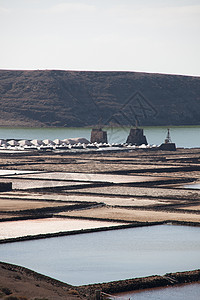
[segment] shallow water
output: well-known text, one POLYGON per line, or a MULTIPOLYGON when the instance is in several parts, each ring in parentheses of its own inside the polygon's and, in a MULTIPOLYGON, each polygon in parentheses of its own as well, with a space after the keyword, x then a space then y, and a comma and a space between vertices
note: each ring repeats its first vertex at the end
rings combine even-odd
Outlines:
MULTIPOLYGON (((0 139, 49 139, 53 140, 57 138, 62 139, 77 137, 84 137, 90 140, 91 128, 16 128, 12 128, 0 127, 0 139)), ((200 147, 200 126, 174 126, 170 128, 172 142, 175 142, 178 147, 184 147, 189 148, 200 147)), ((144 127, 144 134, 146 135, 148 143, 151 144, 159 145, 164 142, 167 134, 167 127, 161 127, 144 127)), ((126 142, 127 137, 129 133, 130 127, 121 127, 119 128, 114 127, 110 128, 106 128, 108 135, 108 143, 122 143, 126 142)))
POLYGON ((169 287, 163 288, 159 288, 147 290, 143 290, 135 292, 124 293, 116 294, 117 298, 118 299, 143 300, 147 300, 145 299, 152 300, 164 300, 168 299, 173 300, 196 300, 200 298, 200 283, 192 283, 194 284, 189 284, 178 286, 169 287))
POLYGON ((200 189, 200 183, 192 183, 194 184, 190 184, 184 185, 184 188, 193 189, 200 189))
POLYGON ((24 266, 46 275, 74 285, 79 285, 98 282, 105 282, 122 279, 147 276, 155 274, 161 275, 165 273, 198 269, 200 262, 200 239, 199 228, 186 226, 159 225, 161 226, 156 226, 127 229, 93 233, 30 241, 5 244, 0 245, 0 260, 24 266))

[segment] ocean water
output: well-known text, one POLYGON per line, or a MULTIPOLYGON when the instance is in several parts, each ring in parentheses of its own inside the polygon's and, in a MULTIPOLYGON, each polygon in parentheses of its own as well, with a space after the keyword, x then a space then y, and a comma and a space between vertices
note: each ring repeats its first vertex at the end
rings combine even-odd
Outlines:
MULTIPOLYGON (((77 137, 84 137, 90 140, 91 128, 27 128, 12 128, 0 127, 0 139, 49 139, 53 140, 57 138, 62 139, 77 137)), ((200 147, 200 126, 175 126, 170 128, 172 142, 176 143, 177 147, 182 147, 189 148, 200 147)), ((151 144, 160 145, 165 140, 167 133, 167 127, 143 127, 148 143, 151 144)), ((103 129, 108 131, 108 143, 125 143, 130 130, 130 127, 109 127, 103 129)))
POLYGON ((80 285, 92 283, 105 282, 130 278, 141 277, 153 275, 162 275, 166 273, 198 269, 200 266, 200 236, 198 227, 165 225, 151 226, 101 232, 36 240, 4 244, 0 244, 0 256, 1 260, 6 262, 24 266, 38 272, 73 285, 80 285))

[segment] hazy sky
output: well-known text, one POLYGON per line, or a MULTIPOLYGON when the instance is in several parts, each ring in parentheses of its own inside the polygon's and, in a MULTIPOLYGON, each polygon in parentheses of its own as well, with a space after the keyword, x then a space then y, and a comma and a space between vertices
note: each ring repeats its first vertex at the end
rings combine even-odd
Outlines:
POLYGON ((51 69, 74 70, 96 70, 139 71, 177 74, 200 75, 200 0, 0 0, 0 23, 1 33, 0 56, 0 69, 51 69))

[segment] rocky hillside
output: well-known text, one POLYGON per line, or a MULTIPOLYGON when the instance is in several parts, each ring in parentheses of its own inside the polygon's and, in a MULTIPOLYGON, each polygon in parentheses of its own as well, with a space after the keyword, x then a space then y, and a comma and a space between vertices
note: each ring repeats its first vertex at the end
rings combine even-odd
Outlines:
POLYGON ((69 71, 46 70, 42 71, 22 71, 0 70, 0 103, 1 109, 0 126, 33 126, 37 127, 44 126, 88 126, 100 124, 103 125, 135 125, 136 121, 141 125, 200 125, 200 77, 167 75, 143 73, 137 72, 91 72, 69 71))

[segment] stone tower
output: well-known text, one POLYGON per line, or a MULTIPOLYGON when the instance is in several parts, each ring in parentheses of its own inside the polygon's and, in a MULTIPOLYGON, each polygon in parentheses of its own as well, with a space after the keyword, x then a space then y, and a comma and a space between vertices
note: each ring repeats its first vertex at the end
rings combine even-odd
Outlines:
POLYGON ((107 132, 102 130, 102 128, 93 128, 91 132, 91 143, 97 142, 98 143, 105 143, 109 142, 107 140, 107 132))
POLYGON ((147 141, 146 137, 143 133, 143 129, 137 128, 137 127, 135 128, 131 128, 130 131, 129 135, 127 139, 126 143, 138 146, 143 144, 147 145, 148 144, 147 141))

